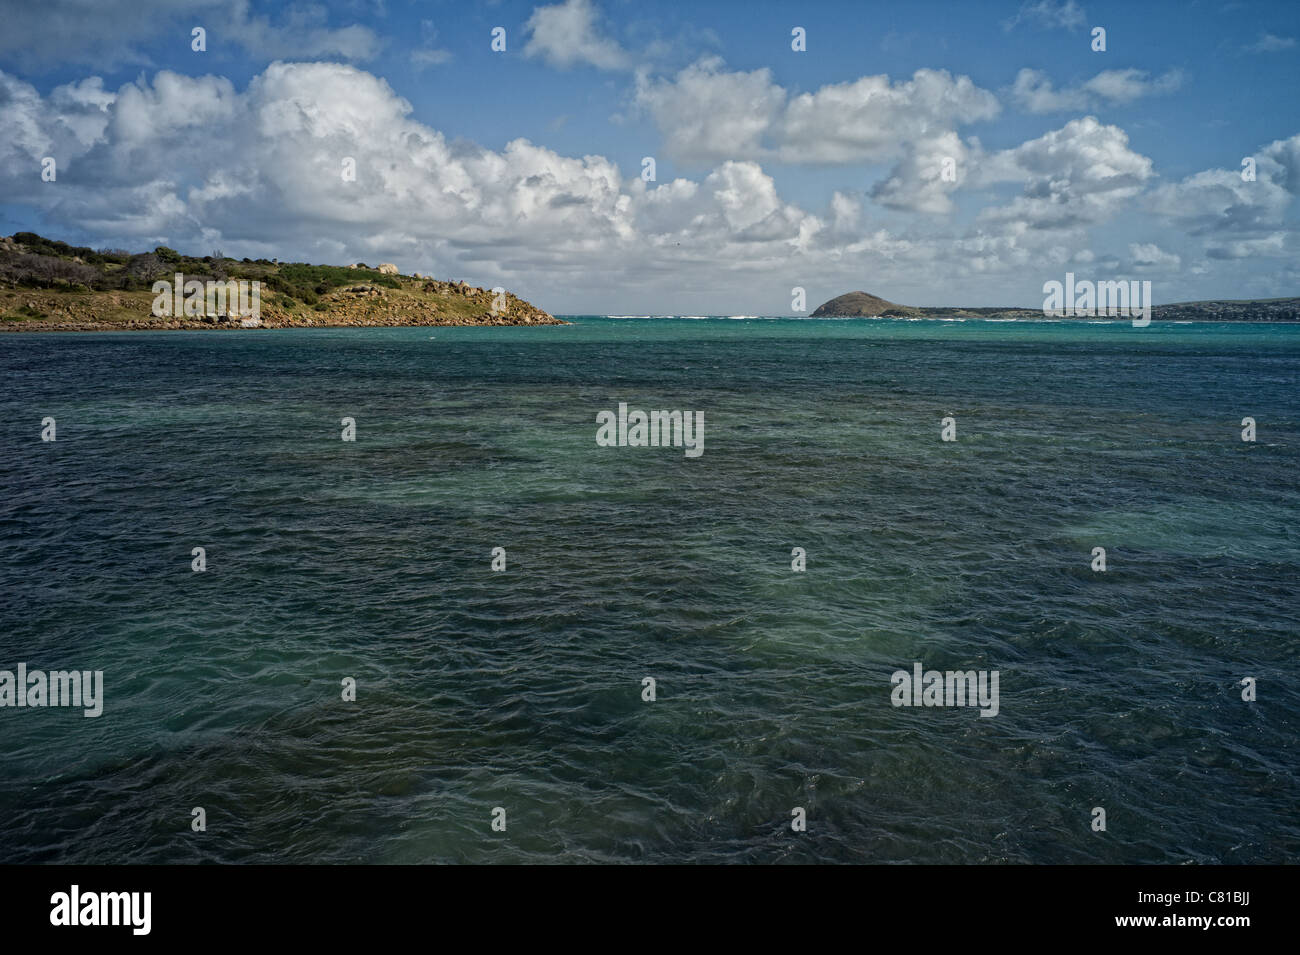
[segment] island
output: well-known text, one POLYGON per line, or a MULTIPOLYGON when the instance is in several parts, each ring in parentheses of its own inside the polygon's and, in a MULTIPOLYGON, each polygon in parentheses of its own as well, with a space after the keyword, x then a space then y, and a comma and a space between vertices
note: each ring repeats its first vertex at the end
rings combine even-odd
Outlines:
POLYGON ((0 238, 0 331, 73 331, 378 326, 568 325, 512 293, 414 274, 404 274, 393 264, 331 266, 226 257, 218 251, 203 257, 184 255, 164 246, 142 253, 74 246, 25 231, 0 238))
MULTIPOLYGON (((854 291, 834 298, 817 307, 811 317, 928 318, 962 318, 1043 319, 1043 308, 1011 307, 924 307, 900 305, 862 291, 854 291)), ((1300 322, 1300 297, 1249 300, 1212 300, 1156 305, 1151 308, 1151 320, 1218 322, 1300 322)))

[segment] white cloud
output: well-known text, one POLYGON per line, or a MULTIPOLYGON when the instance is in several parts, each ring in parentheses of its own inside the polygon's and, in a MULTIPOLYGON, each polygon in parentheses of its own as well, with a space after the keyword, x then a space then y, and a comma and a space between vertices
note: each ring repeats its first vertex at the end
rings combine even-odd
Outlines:
POLYGON ((871 191, 872 198, 890 208, 944 215, 952 211, 953 205, 950 196, 964 182, 971 159, 978 151, 969 149, 954 132, 949 131, 911 143, 907 156, 871 191), (953 177, 945 178, 944 163, 952 160, 953 177))
POLYGON ((1150 78, 1147 72, 1135 68, 1103 71, 1077 87, 1056 89, 1046 74, 1041 71, 1025 68, 1019 71, 1010 91, 1013 99, 1024 111, 1037 114, 1062 111, 1094 109, 1101 104, 1125 104, 1146 96, 1165 94, 1178 89, 1184 81, 1184 74, 1179 69, 1172 69, 1156 78, 1150 78))
POLYGON ((1010 90, 1011 97, 1024 111, 1031 113, 1046 113, 1060 111, 1086 109, 1089 99, 1087 93, 1080 88, 1056 90, 1045 72, 1023 67, 1018 73, 1010 90))
POLYGON ((719 58, 707 58, 680 71, 673 80, 651 80, 644 72, 637 75, 636 102, 648 111, 664 137, 666 153, 682 160, 711 161, 723 159, 760 157, 767 151, 762 140, 778 118, 786 97, 785 90, 772 82, 770 70, 765 68, 749 72, 722 72, 719 58))
POLYGON ((918 70, 910 80, 892 83, 886 75, 867 76, 851 82, 824 86, 813 92, 789 97, 785 89, 774 83, 768 68, 747 72, 725 71, 721 60, 712 56, 687 67, 671 79, 637 76, 636 103, 648 112, 664 137, 668 154, 688 162, 743 158, 775 159, 783 162, 835 164, 894 160, 907 153, 914 144, 929 144, 956 126, 992 118, 1000 111, 996 97, 964 76, 953 78, 947 71, 918 70))
POLYGON ((1086 13, 1074 0, 1037 0, 1037 2, 1024 2, 1016 15, 1002 25, 1007 32, 1023 22, 1028 22, 1044 28, 1077 29, 1086 23, 1086 13))
POLYGON ((1207 245, 1206 256, 1211 259, 1230 260, 1256 258, 1292 257, 1297 253, 1289 233, 1280 231, 1258 238, 1233 240, 1221 245, 1207 245))
POLYGON ((1192 234, 1219 233, 1251 233, 1273 229, 1280 225, 1285 211, 1300 189, 1300 133, 1285 140, 1278 140, 1255 153, 1256 175, 1255 181, 1243 181, 1240 170, 1208 169, 1189 176, 1178 183, 1165 184, 1152 191, 1148 201, 1149 208, 1170 223, 1188 229, 1192 234))
POLYGON ((1129 149, 1127 133, 1115 125, 1105 125, 1090 116, 1070 121, 1063 127, 1013 148, 983 158, 975 169, 981 183, 1024 182, 1024 192, 1008 205, 984 210, 980 217, 987 221, 1017 222, 1030 229, 1061 229, 1105 222, 1134 201, 1153 174, 1152 160, 1129 149))
POLYGON ((1142 97, 1172 92, 1180 88, 1184 80, 1184 75, 1180 69, 1172 69, 1154 79, 1149 79, 1146 71, 1131 68, 1127 69, 1103 71, 1085 83, 1083 88, 1112 103, 1127 103, 1142 97))
POLYGON ((1131 243, 1128 247, 1130 257, 1136 270, 1143 271, 1170 271, 1177 270, 1181 265, 1181 256, 1164 251, 1156 243, 1131 243))
POLYGON ((1254 43, 1243 48, 1247 52, 1259 53, 1266 52, 1277 52, 1295 48, 1296 40, 1291 37, 1283 37, 1268 33, 1261 33, 1260 38, 1254 43))
POLYGON ((103 89, 102 79, 94 77, 57 87, 51 91, 50 102, 59 117, 59 121, 71 131, 82 145, 91 145, 101 136, 110 116, 110 109, 117 98, 114 94, 103 89))
POLYGON ((1278 184, 1292 196, 1300 195, 1300 133, 1287 139, 1275 141, 1262 149, 1259 165, 1262 165, 1270 181, 1278 184))
POLYGON ((904 144, 930 144, 950 133, 954 127, 993 118, 1001 109, 994 94, 978 87, 966 76, 953 77, 945 70, 919 69, 910 80, 891 83, 886 75, 866 76, 850 83, 827 85, 812 93, 799 94, 790 100, 775 133, 779 143, 779 157, 786 161, 845 163, 888 159, 897 156, 904 144))
POLYGON ((860 199, 837 190, 833 193, 830 205, 831 211, 831 220, 830 229, 837 234, 850 234, 857 231, 862 215, 862 204, 860 199))
POLYGON ((578 65, 589 65, 606 70, 628 69, 631 61, 627 52, 614 40, 603 33, 597 21, 597 13, 591 0, 565 0, 559 4, 535 8, 525 26, 529 38, 524 49, 525 56, 541 58, 550 65, 561 68, 568 68, 578 65))
POLYGON ((412 51, 410 55, 411 62, 417 69, 421 69, 446 63, 453 59, 453 55, 448 50, 439 48, 423 48, 412 51))
POLYGON ((410 61, 417 70, 421 70, 446 63, 453 59, 453 55, 449 50, 435 46, 438 33, 432 21, 425 19, 420 22, 421 45, 410 53, 410 61))

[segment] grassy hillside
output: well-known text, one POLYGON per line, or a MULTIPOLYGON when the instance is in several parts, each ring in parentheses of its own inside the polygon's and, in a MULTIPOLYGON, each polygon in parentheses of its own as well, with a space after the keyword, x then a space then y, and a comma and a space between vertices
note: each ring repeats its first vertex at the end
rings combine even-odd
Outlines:
POLYGON ((218 254, 201 257, 187 256, 166 247, 135 254, 120 250, 93 250, 22 232, 0 239, 0 330, 72 330, 154 328, 231 328, 240 326, 223 315, 153 316, 153 282, 160 280, 174 282, 177 272, 187 281, 255 280, 261 283, 260 319, 263 327, 379 325, 500 325, 563 324, 545 312, 507 292, 502 307, 493 310, 494 296, 490 291, 458 283, 413 276, 384 274, 361 263, 353 267, 228 258, 218 254))

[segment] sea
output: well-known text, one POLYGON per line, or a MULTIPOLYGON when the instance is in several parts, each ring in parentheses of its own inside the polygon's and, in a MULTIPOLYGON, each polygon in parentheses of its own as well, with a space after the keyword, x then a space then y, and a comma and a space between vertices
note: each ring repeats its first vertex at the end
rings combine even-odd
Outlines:
POLYGON ((1281 863, 1300 855, 1300 613, 1300 325, 1090 322, 568 316, 560 327, 441 327, 3 334, 0 349, 0 670, 102 672, 101 715, 66 706, 0 706, 0 863, 1281 863), (597 417, 620 408, 701 413, 704 449, 599 445, 597 417), (998 674, 997 714, 969 705, 897 706, 895 674, 924 670, 998 674))

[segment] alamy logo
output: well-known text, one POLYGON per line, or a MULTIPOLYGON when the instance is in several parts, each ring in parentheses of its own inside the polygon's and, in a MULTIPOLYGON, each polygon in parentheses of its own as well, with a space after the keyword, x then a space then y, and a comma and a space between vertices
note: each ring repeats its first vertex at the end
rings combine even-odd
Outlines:
POLYGON ((56 892, 51 897, 50 923, 55 926, 131 926, 135 935, 148 935, 151 930, 151 892, 81 892, 78 885, 73 884, 68 892, 56 892))
POLYGON ((922 671, 922 664, 916 661, 911 674, 904 670, 895 671, 890 678, 894 688, 891 694, 891 702, 894 707, 929 706, 980 706, 980 717, 995 717, 999 710, 999 671, 922 671))
POLYGON ((40 707, 63 706, 83 708, 83 716, 90 718, 101 716, 103 707, 103 671, 46 671, 36 670, 29 673, 25 663, 18 663, 16 674, 8 670, 0 670, 0 707, 40 707))
POLYGON ((596 444, 601 447, 685 447, 685 457, 693 458, 702 455, 704 448, 704 420, 702 411, 689 412, 652 410, 649 414, 636 408, 629 412, 626 402, 620 402, 617 417, 613 411, 603 410, 597 413, 596 444))
POLYGON ((202 282, 196 279, 185 281, 183 274, 175 273, 175 283, 164 280, 154 282, 151 291, 156 297, 151 308, 154 317, 222 317, 239 318, 243 324, 252 325, 260 321, 260 281, 235 280, 202 282))
POLYGON ((1151 281, 1099 281, 1081 280, 1076 282, 1074 273, 1067 272, 1065 284, 1054 280, 1044 283, 1042 290, 1046 297, 1043 306, 1044 317, 1133 317, 1133 327, 1144 327, 1150 324, 1151 306, 1151 281))

